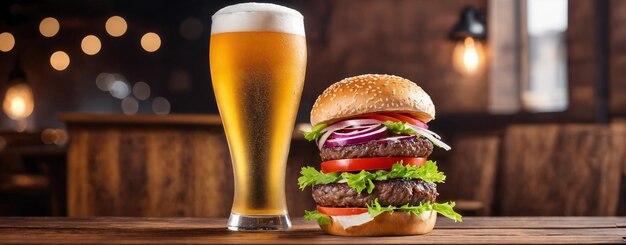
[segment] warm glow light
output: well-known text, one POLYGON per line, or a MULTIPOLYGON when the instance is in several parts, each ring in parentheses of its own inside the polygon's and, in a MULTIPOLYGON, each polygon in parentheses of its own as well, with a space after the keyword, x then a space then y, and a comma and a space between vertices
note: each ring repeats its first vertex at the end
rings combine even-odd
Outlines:
POLYGON ((124 18, 123 18, 119 16, 111 16, 106 22, 105 27, 108 34, 114 37, 118 37, 123 35, 127 30, 127 24, 124 18))
POLYGON ((480 42, 470 37, 466 37, 463 41, 458 43, 454 49, 453 58, 454 65, 456 69, 462 73, 467 74, 474 74, 481 69, 485 62, 483 57, 485 57, 483 48, 480 42))
POLYGON ((464 42, 465 47, 465 51, 463 57, 463 62, 466 69, 470 71, 474 71, 477 69, 479 60, 478 61, 478 56, 475 45, 474 44, 474 40, 471 38, 466 38, 464 42))
POLYGON ((141 39, 141 45, 144 50, 148 52, 154 52, 159 49, 161 44, 161 40, 158 34, 151 32, 144 34, 142 38, 141 39))
POLYGON ((6 32, 0 34, 0 51, 4 52, 8 52, 14 48, 15 42, 14 36, 10 33, 6 32))
POLYGON ((32 92, 30 88, 27 84, 23 83, 19 83, 10 87, 7 91, 3 103, 3 107, 4 111, 8 117, 14 120, 19 120, 24 119, 31 115, 33 111, 34 107, 34 101, 32 92))
POLYGON ((69 65, 70 63, 70 58, 65 52, 61 51, 56 51, 58 52, 53 53, 50 58, 50 63, 52 67, 56 70, 61 71, 65 70, 69 65))
POLYGON ((43 130, 41 134, 41 139, 44 144, 50 144, 63 145, 67 143, 68 139, 67 131, 62 129, 58 129, 48 128, 43 130))
POLYGON ((85 37, 84 37, 81 43, 81 48, 85 54, 90 55, 94 55, 98 53, 100 51, 101 47, 101 43, 98 37, 97 37, 93 35, 89 35, 85 37))
POLYGON ((40 22, 39 29, 41 34, 46 37, 51 37, 55 36, 58 32, 60 28, 60 24, 59 24, 58 20, 52 17, 47 17, 40 22))

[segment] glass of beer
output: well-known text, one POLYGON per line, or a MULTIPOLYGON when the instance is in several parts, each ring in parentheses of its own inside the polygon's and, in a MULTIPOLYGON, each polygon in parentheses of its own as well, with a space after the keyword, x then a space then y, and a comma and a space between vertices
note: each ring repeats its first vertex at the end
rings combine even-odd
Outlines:
POLYGON ((306 66, 306 42, 302 16, 298 11, 278 5, 259 3, 245 3, 225 7, 218 11, 212 18, 209 58, 213 88, 228 142, 234 174, 234 199, 228 224, 229 230, 278 230, 287 229, 291 226, 286 206, 285 185, 286 163, 296 116, 302 92, 306 66))

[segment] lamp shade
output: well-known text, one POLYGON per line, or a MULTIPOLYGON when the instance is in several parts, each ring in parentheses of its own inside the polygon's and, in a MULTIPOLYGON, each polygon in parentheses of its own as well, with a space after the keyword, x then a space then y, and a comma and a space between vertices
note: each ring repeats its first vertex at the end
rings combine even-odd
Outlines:
POLYGON ((463 40, 468 37, 471 37, 477 39, 484 39, 486 36, 486 31, 485 24, 481 21, 480 16, 480 12, 473 7, 465 7, 461 13, 460 18, 452 30, 450 34, 450 38, 454 40, 463 40))

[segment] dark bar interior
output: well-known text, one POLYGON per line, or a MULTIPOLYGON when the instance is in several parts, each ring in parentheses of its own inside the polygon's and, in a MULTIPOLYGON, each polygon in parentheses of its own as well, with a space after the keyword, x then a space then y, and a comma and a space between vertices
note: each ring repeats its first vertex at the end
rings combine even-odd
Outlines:
MULTIPOLYGON (((289 214, 294 218, 316 208, 310 188, 300 191, 297 179, 303 166, 318 166, 321 161, 316 145, 304 139, 300 131, 311 129, 309 114, 318 96, 330 85, 344 78, 364 74, 391 74, 407 78, 423 88, 431 97, 438 113, 429 126, 453 147, 451 152, 436 148, 430 157, 448 177, 438 188, 438 201, 456 200, 456 210, 464 216, 626 216, 626 13, 626 1, 616 0, 521 0, 517 1, 477 0, 432 1, 424 0, 271 1, 300 11, 304 17, 307 51, 306 77, 288 157, 285 184, 289 214)), ((0 97, 3 103, 0 124, 0 216, 94 217, 99 216, 228 218, 233 200, 234 181, 228 145, 214 95, 208 58, 211 35, 211 15, 219 9, 242 1, 93 1, 7 0, 0 2, 0 97)))

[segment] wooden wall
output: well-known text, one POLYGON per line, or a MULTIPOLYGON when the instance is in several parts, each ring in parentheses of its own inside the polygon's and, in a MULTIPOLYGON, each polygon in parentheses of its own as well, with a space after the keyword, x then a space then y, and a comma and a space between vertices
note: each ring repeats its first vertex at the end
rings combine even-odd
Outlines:
POLYGON ((499 176, 498 190, 500 214, 505 216, 518 215, 589 215, 612 216, 617 215, 620 193, 624 191, 620 186, 622 175, 621 171, 626 165, 626 132, 623 127, 601 125, 553 124, 544 125, 518 125, 510 127, 506 130, 499 176))
POLYGON ((573 0, 569 1, 568 18, 567 43, 568 68, 569 98, 568 115, 578 120, 594 120, 596 108, 596 89, 598 82, 598 59, 597 55, 598 49, 597 44, 598 40, 597 35, 597 24, 596 1, 573 0))
POLYGON ((626 66, 626 2, 619 0, 608 0, 608 12, 598 11, 598 1, 569 0, 569 17, 567 41, 568 49, 568 81, 570 85, 570 104, 569 113, 573 118, 587 120, 597 111, 597 100, 599 95, 597 89, 599 80, 602 76, 603 68, 599 66, 599 62, 606 62, 607 66, 608 92, 607 104, 610 118, 626 117, 626 66), (598 30, 602 28, 602 18, 607 18, 608 40, 601 40, 598 30), (599 55, 602 46, 608 46, 608 53, 606 58, 599 55))
MULTIPOLYGON (((16 16, 9 16, 9 20, 20 19, 5 29, 15 34, 18 41, 16 49, 0 56, 0 77, 6 77, 18 55, 21 59, 38 102, 32 119, 41 127, 63 126, 53 118, 57 111, 76 111, 121 113, 120 102, 96 87, 95 78, 101 72, 118 72, 124 74, 131 84, 142 80, 151 85, 154 96, 163 96, 171 100, 173 113, 218 113, 210 85, 206 55, 209 37, 210 13, 233 2, 195 1, 174 4, 167 1, 156 1, 153 8, 167 15, 155 15, 153 11, 145 12, 143 3, 109 2, 96 5, 88 3, 59 3, 52 1, 31 2, 16 16), (101 27, 107 17, 116 13, 125 15, 131 28, 125 37, 111 38, 101 27), (41 16, 50 15, 43 10, 52 10, 62 24, 62 32, 53 38, 45 38, 36 32, 41 16), (204 28, 202 36, 195 40, 183 40, 178 29, 182 21, 189 17, 203 19, 204 28), (162 35, 163 46, 158 52, 149 54, 141 50, 137 44, 137 38, 146 31, 155 31, 162 35), (100 36, 104 48, 97 56, 86 56, 79 49, 80 39, 88 33, 100 36), (71 56, 72 62, 68 70, 62 72, 54 71, 49 64, 49 55, 56 50, 65 50, 71 56), (174 75, 180 73, 189 74, 189 81, 179 87, 174 75), (88 15, 82 9, 90 9, 88 15)), ((471 77, 463 76, 453 69, 451 61, 454 42, 448 39, 449 32, 458 19, 461 9, 469 5, 488 11, 488 0, 433 1, 429 0, 320 0, 275 1, 297 9, 304 14, 309 47, 307 76, 298 118, 302 122, 308 121, 308 114, 316 97, 329 85, 345 77, 366 73, 389 73, 407 77, 421 85, 432 95, 440 118, 459 115, 471 115, 475 119, 487 114, 489 103, 488 72, 471 77)), ((596 85, 598 76, 597 57, 598 42, 596 1, 570 0, 569 5, 569 27, 567 36, 570 92, 570 108, 567 113, 547 120, 594 121, 596 85)), ((623 79, 626 63, 624 20, 626 14, 623 0, 610 0, 611 57, 610 63, 610 99, 611 113, 619 115, 626 115, 626 83, 623 79)), ((140 103, 140 112, 150 112, 149 103, 140 103)), ((1 120, 0 125, 9 125, 11 120, 1 120)))
POLYGON ((463 8, 470 5, 482 9, 486 8, 486 0, 440 1, 418 0, 400 0, 386 1, 368 0, 364 1, 356 0, 339 1, 323 0, 321 1, 299 1, 294 7, 302 11, 305 18, 308 46, 308 63, 303 104, 301 113, 307 114, 315 99, 329 85, 346 77, 368 73, 382 73, 393 74, 405 77, 417 83, 430 93, 440 115, 455 113, 484 113, 487 109, 488 98, 486 94, 488 90, 485 73, 472 77, 461 76, 452 66, 452 53, 455 43, 448 38, 450 30, 458 20, 460 12, 463 8))
POLYGON ((609 73, 611 93, 610 94, 610 108, 612 114, 623 118, 626 117, 626 1, 618 0, 610 0, 610 11, 610 52, 609 73))

